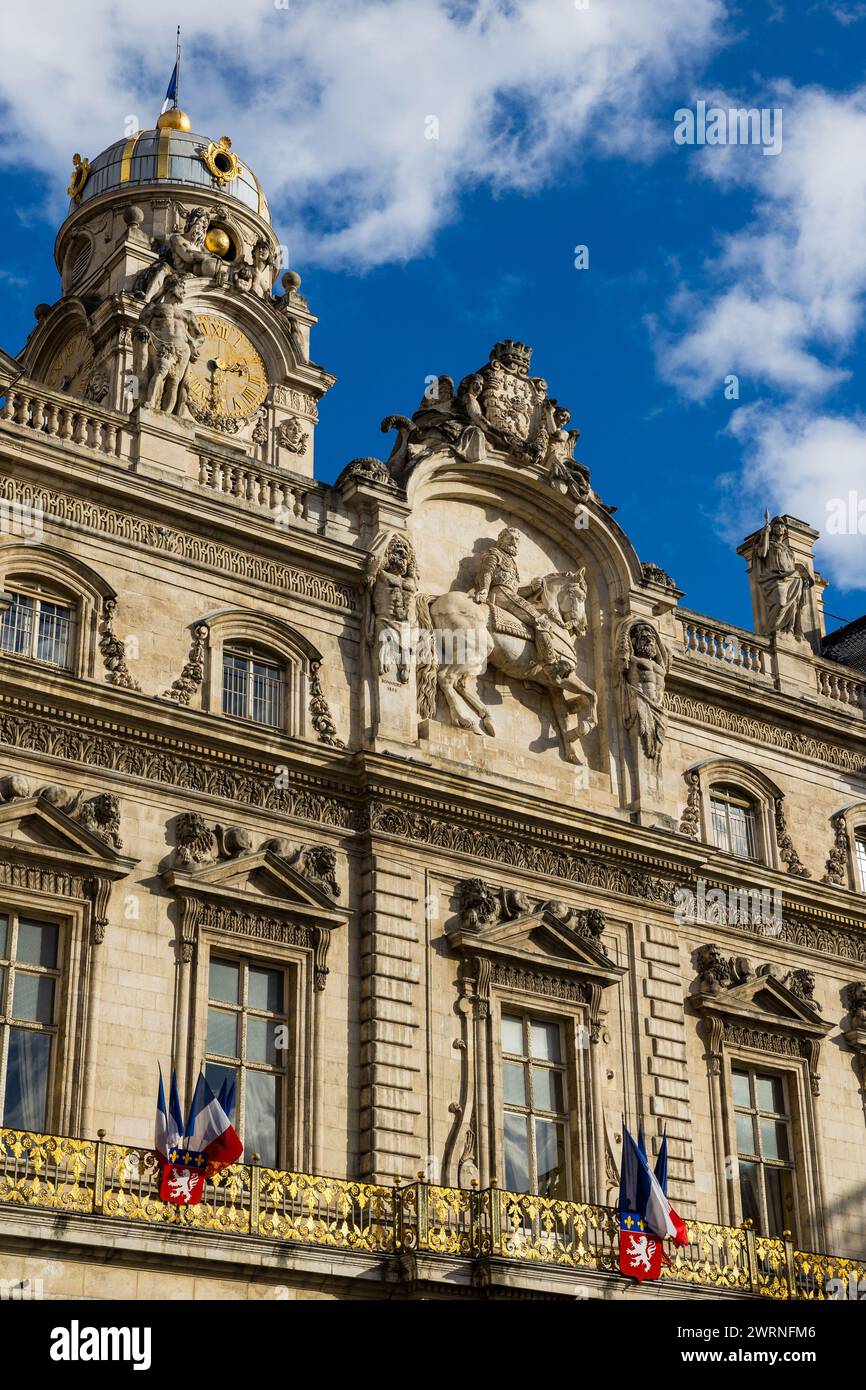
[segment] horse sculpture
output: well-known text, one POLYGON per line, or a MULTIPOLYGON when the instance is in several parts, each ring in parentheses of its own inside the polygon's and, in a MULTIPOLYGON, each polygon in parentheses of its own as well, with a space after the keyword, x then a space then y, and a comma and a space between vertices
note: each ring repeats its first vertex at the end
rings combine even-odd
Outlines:
POLYGON ((548 619, 557 659, 540 666, 535 641, 528 628, 511 614, 476 601, 471 593, 451 592, 432 599, 419 595, 417 609, 420 631, 428 633, 428 649, 418 655, 419 712, 422 718, 435 718, 437 686, 441 691, 457 726, 493 736, 496 732, 490 713, 477 692, 476 681, 488 664, 506 675, 548 690, 566 761, 583 763, 579 740, 596 726, 597 695, 577 676, 575 642, 587 633, 585 570, 551 574, 535 582, 532 599, 548 619))

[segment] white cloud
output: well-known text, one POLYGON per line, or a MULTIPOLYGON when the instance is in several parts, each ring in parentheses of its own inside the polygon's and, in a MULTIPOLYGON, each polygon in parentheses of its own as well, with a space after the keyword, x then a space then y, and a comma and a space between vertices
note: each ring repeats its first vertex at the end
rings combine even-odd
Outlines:
POLYGON ((866 418, 807 412, 798 406, 781 409, 752 407, 737 411, 729 428, 745 447, 744 471, 733 487, 737 501, 730 503, 737 516, 729 516, 741 535, 754 528, 756 515, 771 498, 776 509, 808 521, 823 534, 815 552, 820 562, 842 590, 866 588, 866 418))
MULTIPOLYGON (((725 0, 668 0, 657 6, 642 0, 594 0, 583 10, 572 0, 327 0, 287 5, 188 0, 182 11, 185 51, 181 98, 202 134, 230 133, 239 152, 254 167, 276 208, 278 224, 291 228, 290 247, 309 258, 367 266, 421 252, 452 214, 460 190, 484 184, 496 189, 533 189, 555 176, 563 163, 594 147, 641 157, 671 135, 651 128, 648 112, 660 86, 685 79, 719 42, 725 0), (316 208, 329 230, 304 231, 295 208, 316 208), (425 117, 439 119, 439 140, 425 139, 425 117)), ((173 0, 152 0, 146 5, 88 0, 86 15, 65 0, 42 0, 37 24, 6 25, 0 80, 0 136, 6 159, 47 173, 60 193, 74 148, 90 155, 123 135, 128 115, 152 125, 171 66, 177 7, 173 0)))
MULTIPOLYGON (((660 371, 687 396, 700 401, 719 391, 727 373, 783 391, 804 391, 820 396, 847 375, 840 361, 862 326, 866 285, 866 168, 862 153, 866 143, 866 88, 845 97, 814 89, 799 91, 786 87, 773 96, 771 104, 783 110, 783 149, 776 157, 764 157, 758 149, 743 146, 680 148, 678 157, 697 161, 699 172, 725 188, 745 188, 754 194, 754 218, 747 227, 723 238, 707 270, 710 290, 702 294, 680 294, 672 307, 681 333, 658 336, 660 371)), ((715 93, 709 101, 724 108, 745 104, 715 93)))

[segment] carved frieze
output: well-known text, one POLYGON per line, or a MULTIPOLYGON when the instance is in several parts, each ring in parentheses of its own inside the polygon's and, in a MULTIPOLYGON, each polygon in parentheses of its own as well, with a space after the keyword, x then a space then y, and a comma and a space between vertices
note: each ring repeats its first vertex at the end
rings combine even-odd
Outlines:
POLYGON ((8 477, 0 477, 0 497, 42 508, 45 514, 69 525, 143 547, 150 551, 162 551, 215 571, 226 573, 262 584, 271 589, 310 599, 349 612, 355 611, 357 600, 353 587, 213 541, 202 535, 178 530, 87 500, 66 495, 44 486, 27 483, 8 477))

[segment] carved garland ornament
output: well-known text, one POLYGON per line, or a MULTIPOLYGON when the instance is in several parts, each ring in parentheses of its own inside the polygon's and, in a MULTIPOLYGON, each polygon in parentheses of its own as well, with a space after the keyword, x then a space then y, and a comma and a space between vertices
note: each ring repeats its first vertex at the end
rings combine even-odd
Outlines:
POLYGON ((165 697, 185 706, 189 706, 192 698, 203 682, 206 645, 210 630, 206 624, 198 624, 193 630, 193 637, 188 659, 180 675, 165 693, 165 697))
POLYGON ((113 624, 118 602, 114 599, 105 599, 103 606, 100 627, 99 645, 106 671, 106 682, 118 687, 140 692, 142 687, 132 677, 127 667, 124 641, 116 635, 113 624))

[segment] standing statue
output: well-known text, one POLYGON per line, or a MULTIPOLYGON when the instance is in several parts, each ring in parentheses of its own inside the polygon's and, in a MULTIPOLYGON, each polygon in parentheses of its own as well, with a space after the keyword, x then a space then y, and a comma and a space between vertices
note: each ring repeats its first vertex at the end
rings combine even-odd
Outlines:
POLYGON ((548 692, 566 760, 578 764, 583 762, 579 740, 593 729, 597 721, 595 692, 577 675, 576 641, 587 634, 587 587, 585 571, 552 573, 521 586, 515 556, 518 545, 517 532, 508 527, 483 551, 478 563, 475 589, 470 593, 450 592, 434 598, 418 594, 415 603, 420 634, 428 637, 427 661, 419 661, 418 700, 421 719, 435 718, 437 689, 441 691, 455 725, 480 734, 496 735, 490 712, 477 692, 477 679, 489 666, 518 681, 538 685, 548 692))
POLYGON ((198 345, 203 335, 193 312, 183 308, 185 293, 184 279, 172 275, 165 282, 159 295, 145 306, 134 334, 136 348, 135 369, 139 379, 142 400, 145 407, 182 417, 186 411, 188 367, 198 356, 198 345))
POLYGON ((162 247, 159 259, 149 266, 135 278, 133 294, 148 303, 159 295, 171 275, 195 275, 210 279, 221 285, 228 281, 228 268, 223 260, 207 251, 205 241, 210 219, 208 213, 202 207, 195 207, 188 212, 183 231, 172 232, 162 247))
POLYGON ((625 723, 627 728, 634 730, 646 758, 655 765, 659 764, 666 731, 666 717, 664 709, 665 682, 670 663, 670 655, 653 626, 647 621, 634 621, 629 619, 622 624, 618 652, 618 660, 621 672, 625 723))
POLYGON ((394 534, 391 538, 379 563, 368 573, 369 605, 367 628, 367 642, 378 649, 378 674, 386 679, 395 675, 400 684, 408 683, 410 668, 410 634, 415 622, 415 600, 418 572, 413 548, 406 537, 394 534))
POLYGON ((767 634, 792 633, 799 639, 803 639, 802 617, 808 591, 813 582, 804 565, 796 563, 790 544, 787 524, 782 517, 777 516, 770 520, 769 512, 765 509, 765 521, 754 554, 757 584, 762 598, 767 634))

